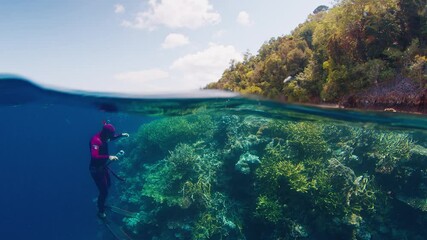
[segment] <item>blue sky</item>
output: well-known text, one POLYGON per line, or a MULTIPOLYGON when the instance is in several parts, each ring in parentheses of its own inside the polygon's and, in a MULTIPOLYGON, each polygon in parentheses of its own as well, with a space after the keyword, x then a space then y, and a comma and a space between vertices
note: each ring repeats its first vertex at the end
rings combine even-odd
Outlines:
POLYGON ((304 22, 309 14, 319 5, 330 5, 330 0, 303 0, 295 1, 273 0, 124 0, 0 0, 0 73, 11 73, 20 75, 42 84, 78 90, 137 93, 174 92, 196 89, 219 79, 224 69, 228 67, 231 59, 239 60, 246 51, 256 54, 261 45, 272 37, 276 37, 288 34, 300 23, 304 22))

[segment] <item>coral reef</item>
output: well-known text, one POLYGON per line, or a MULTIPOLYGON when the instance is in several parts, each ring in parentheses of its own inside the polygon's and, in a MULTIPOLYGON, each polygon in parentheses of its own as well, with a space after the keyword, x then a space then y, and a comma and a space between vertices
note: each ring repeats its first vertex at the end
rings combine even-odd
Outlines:
POLYGON ((259 164, 260 164, 260 161, 258 156, 250 154, 251 153, 247 152, 246 153, 241 155, 238 162, 237 162, 235 166, 236 170, 237 170, 243 174, 248 174, 251 172, 251 168, 253 168, 259 164))
POLYGON ((128 153, 121 163, 122 174, 127 174, 127 182, 120 185, 120 195, 116 203, 139 212, 136 217, 123 219, 127 230, 138 239, 363 239, 409 239, 426 238, 427 234, 422 227, 426 219, 427 185, 423 182, 427 179, 426 162, 427 152, 423 133, 416 135, 403 131, 371 128, 367 126, 348 125, 313 121, 303 121, 297 122, 250 115, 240 115, 196 113, 192 115, 159 119, 141 126, 135 136, 120 142, 120 146, 128 153), (417 219, 411 227, 407 227, 405 218, 417 219), (406 215, 398 217, 403 211, 406 215))

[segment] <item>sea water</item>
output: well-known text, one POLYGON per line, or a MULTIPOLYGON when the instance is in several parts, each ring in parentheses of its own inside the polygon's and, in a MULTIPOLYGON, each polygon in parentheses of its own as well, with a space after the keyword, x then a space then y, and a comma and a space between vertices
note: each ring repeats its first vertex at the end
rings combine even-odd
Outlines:
POLYGON ((426 139, 427 119, 423 115, 354 111, 285 104, 253 98, 246 98, 233 93, 214 91, 200 91, 189 94, 165 95, 126 95, 63 91, 42 87, 24 79, 3 75, 0 80, 0 158, 0 239, 115 239, 96 215, 97 190, 88 171, 90 157, 88 144, 91 137, 101 129, 104 120, 108 120, 115 125, 118 132, 129 132, 129 138, 110 143, 110 155, 124 149, 125 154, 118 162, 110 165, 113 171, 126 178, 126 183, 113 178, 108 203, 135 213, 135 218, 109 213, 109 218, 132 239, 427 239, 427 232, 424 227, 427 222, 427 143, 426 139))

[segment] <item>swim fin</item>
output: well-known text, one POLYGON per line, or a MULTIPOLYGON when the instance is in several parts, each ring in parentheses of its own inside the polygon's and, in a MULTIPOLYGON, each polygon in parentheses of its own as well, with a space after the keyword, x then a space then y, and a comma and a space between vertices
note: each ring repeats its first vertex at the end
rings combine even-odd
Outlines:
POLYGON ((121 227, 116 224, 107 217, 108 218, 103 219, 102 221, 114 237, 115 239, 120 240, 132 240, 129 235, 125 233, 121 227))
POLYGON ((107 210, 111 210, 110 211, 123 216, 131 218, 137 217, 137 215, 138 213, 127 211, 129 210, 125 210, 115 206, 105 206, 107 210))

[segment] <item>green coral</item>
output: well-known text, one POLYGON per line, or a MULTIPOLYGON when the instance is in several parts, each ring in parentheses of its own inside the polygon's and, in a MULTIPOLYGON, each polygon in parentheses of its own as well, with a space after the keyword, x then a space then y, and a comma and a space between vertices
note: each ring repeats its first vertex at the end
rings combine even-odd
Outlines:
POLYGON ((263 186, 265 185, 266 189, 271 189, 272 192, 279 188, 287 187, 292 190, 298 192, 307 192, 310 187, 310 183, 307 177, 304 173, 305 169, 303 163, 294 164, 290 161, 286 159, 281 155, 277 145, 275 146, 268 145, 272 147, 267 150, 267 155, 263 159, 260 166, 257 171, 257 178, 263 186))
POLYGON ((211 200, 211 183, 206 177, 200 176, 197 182, 187 181, 184 184, 182 188, 182 198, 181 207, 186 208, 192 203, 195 202, 202 205, 203 206, 208 206, 211 200))
POLYGON ((354 171, 339 160, 348 160, 354 156, 354 149, 361 146, 352 145, 345 150, 337 149, 341 152, 350 151, 349 153, 339 153, 340 158, 330 158, 335 154, 331 149, 350 145, 353 139, 347 135, 353 131, 344 127, 330 126, 316 123, 300 122, 301 123, 275 124, 276 128, 282 129, 283 134, 280 139, 277 135, 266 147, 260 166, 257 170, 256 179, 258 194, 256 210, 256 215, 279 227, 279 222, 284 221, 290 222, 288 227, 292 230, 291 223, 299 219, 300 214, 308 209, 317 209, 317 217, 331 220, 335 218, 341 219, 336 224, 346 225, 348 217, 353 214, 371 213, 375 212, 379 191, 374 183, 374 178, 366 175, 357 176, 354 171), (339 134, 346 134, 342 139, 339 134), (335 135, 330 134, 334 131, 335 135))
POLYGON ((372 179, 367 176, 363 176, 356 177, 355 173, 348 167, 339 162, 337 159, 330 159, 327 171, 319 173, 316 177, 318 185, 316 205, 319 209, 323 209, 330 215, 344 217, 350 214, 358 214, 362 211, 374 211, 377 198, 377 193, 378 191, 373 184, 372 179))
MULTIPOLYGON (((215 142, 211 138, 215 126, 210 122, 211 118, 193 116, 191 117, 180 117, 170 121, 157 120, 161 123, 152 122, 150 126, 140 129, 143 135, 146 131, 153 131, 151 135, 157 136, 156 145, 162 139, 167 139, 172 136, 167 136, 163 133, 155 134, 163 130, 158 127, 168 123, 177 125, 170 128, 175 130, 183 126, 183 122, 191 123, 189 119, 204 121, 210 128, 206 128, 204 132, 197 128, 198 133, 185 133, 181 131, 194 131, 195 128, 180 129, 178 133, 184 137, 178 137, 176 133, 172 134, 176 143, 169 144, 169 147, 173 147, 163 159, 153 163, 147 163, 126 183, 129 187, 121 197, 122 201, 139 205, 144 204, 146 208, 152 208, 149 215, 154 219, 159 218, 168 211, 171 219, 169 223, 170 228, 162 233, 162 238, 166 238, 167 232, 173 229, 175 231, 174 235, 187 239, 208 239, 212 236, 226 236, 234 233, 236 237, 241 230, 238 226, 239 219, 238 215, 230 205, 232 201, 226 196, 213 190, 217 188, 218 172, 223 165, 218 156, 219 152, 214 150, 215 142), (200 136, 194 139, 188 139, 184 136, 200 136), (187 223, 189 217, 194 220, 187 223), (131 194, 129 189, 133 190, 131 194)), ((136 221, 128 221, 129 228, 138 229, 136 221)), ((141 224, 152 226, 156 221, 141 221, 141 224)), ((156 153, 147 151, 146 153, 160 156, 156 153)), ((195 121, 190 124, 195 125, 195 121)), ((146 140, 151 138, 147 136, 146 140)))
MULTIPOLYGON (((119 198, 122 203, 137 209, 138 217, 124 220, 129 230, 139 237, 143 232, 154 239, 244 239, 254 233, 252 226, 257 225, 262 239, 292 239, 309 237, 314 231, 329 237, 343 236, 347 239, 369 238, 372 232, 380 232, 379 225, 394 225, 399 221, 392 218, 393 200, 390 193, 398 193, 398 200, 413 208, 419 206, 407 200, 410 186, 420 193, 416 199, 419 203, 427 193, 422 184, 411 186, 414 176, 420 175, 419 180, 427 177, 424 170, 419 170, 424 162, 423 148, 416 145, 410 134, 354 125, 333 124, 317 121, 293 121, 241 115, 213 114, 200 114, 156 120, 142 126, 135 137, 123 140, 119 143, 126 152, 121 168, 128 180, 121 184, 122 193, 119 198)), ((381 233, 383 238, 392 238, 386 233, 381 233)))
POLYGON ((193 232, 193 239, 211 239, 221 228, 221 224, 216 217, 208 213, 203 213, 205 214, 201 214, 200 218, 196 221, 195 228, 193 232))
POLYGON ((195 221, 193 234, 191 239, 221 239, 227 237, 231 239, 245 239, 241 232, 241 224, 238 215, 236 211, 230 208, 231 204, 229 199, 224 195, 218 192, 217 192, 212 195, 212 197, 206 206, 200 212, 198 216, 195 221))
POLYGON ((304 159, 308 157, 320 157, 326 154, 328 150, 328 146, 326 142, 323 137, 323 127, 321 124, 317 124, 306 122, 300 122, 296 123, 291 123, 287 125, 284 133, 288 135, 287 140, 290 150, 294 152, 295 156, 299 159, 304 159))
POLYGON ((413 142, 409 135, 402 133, 395 133, 392 132, 388 133, 381 133, 377 134, 377 138, 375 143, 371 150, 368 154, 370 158, 376 162, 376 166, 375 171, 383 173, 391 173, 398 163, 400 161, 406 161, 410 158, 411 154, 411 150, 414 146, 413 142))
POLYGON ((189 203, 189 198, 193 202, 197 200, 203 202, 205 198, 209 198, 210 186, 214 176, 220 164, 214 155, 201 155, 202 148, 196 149, 195 145, 191 146, 186 144, 178 144, 174 151, 171 151, 167 158, 155 164, 147 166, 147 171, 144 177, 145 183, 141 193, 159 203, 165 203, 170 206, 176 205, 185 206, 189 203))
POLYGON ((276 224, 284 219, 283 209, 280 204, 278 200, 274 200, 266 196, 262 195, 260 196, 259 196, 257 200, 256 211, 256 216, 261 217, 272 223, 276 224))
POLYGON ((190 144, 198 141, 201 139, 208 141, 212 139, 214 131, 214 125, 211 116, 201 114, 203 115, 196 115, 181 117, 172 117, 156 120, 142 126, 136 137, 137 146, 141 157, 153 157, 162 158, 179 143, 186 143, 190 144))

